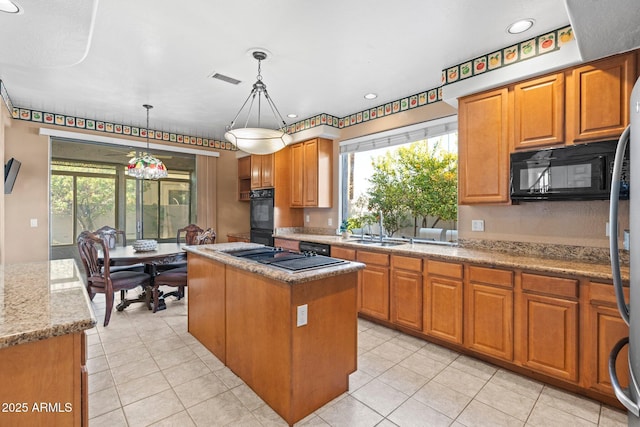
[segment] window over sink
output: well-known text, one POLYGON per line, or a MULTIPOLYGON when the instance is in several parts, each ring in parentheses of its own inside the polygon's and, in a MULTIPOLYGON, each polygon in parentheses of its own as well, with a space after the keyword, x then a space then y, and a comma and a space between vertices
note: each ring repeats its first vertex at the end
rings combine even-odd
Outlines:
POLYGON ((396 238, 414 238, 441 241, 457 241, 457 155, 458 151, 457 116, 452 116, 403 128, 340 142, 340 186, 341 224, 355 234, 368 234, 379 235, 379 216, 382 212, 383 234, 396 238))

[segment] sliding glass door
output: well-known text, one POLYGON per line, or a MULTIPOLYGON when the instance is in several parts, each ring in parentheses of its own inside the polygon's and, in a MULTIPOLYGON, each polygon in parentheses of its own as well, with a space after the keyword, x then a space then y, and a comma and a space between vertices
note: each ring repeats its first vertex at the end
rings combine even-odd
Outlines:
POLYGON ((178 229, 194 222, 195 208, 192 193, 196 156, 176 153, 159 153, 169 170, 169 177, 158 181, 138 180, 126 175, 126 163, 133 153, 130 148, 72 141, 52 140, 51 180, 51 243, 53 256, 53 248, 75 246, 78 234, 85 230, 95 230, 105 225, 125 230, 128 242, 141 238, 163 241, 174 241, 178 229))

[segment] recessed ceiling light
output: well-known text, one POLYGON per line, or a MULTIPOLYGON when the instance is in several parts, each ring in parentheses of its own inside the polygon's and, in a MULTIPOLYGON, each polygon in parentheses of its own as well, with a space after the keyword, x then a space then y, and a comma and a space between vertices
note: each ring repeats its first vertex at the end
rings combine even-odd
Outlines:
POLYGON ((291 113, 286 116, 289 118, 297 118, 298 116, 298 115, 294 113, 291 113))
POLYGON ((511 34, 517 34, 522 33, 530 29, 534 24, 536 20, 530 19, 523 19, 513 23, 507 27, 507 32, 511 34))
POLYGON ((0 0, 0 12, 10 13, 12 14, 16 14, 20 12, 20 9, 17 4, 16 4, 9 0, 0 0))
POLYGON ((377 98, 377 94, 373 93, 368 93, 364 95, 364 98, 370 100, 377 98))

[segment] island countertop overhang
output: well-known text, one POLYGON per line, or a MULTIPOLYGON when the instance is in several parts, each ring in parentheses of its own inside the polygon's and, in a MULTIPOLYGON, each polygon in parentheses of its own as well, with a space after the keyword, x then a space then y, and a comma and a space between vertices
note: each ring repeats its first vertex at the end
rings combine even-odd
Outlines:
POLYGON ((254 273, 279 281, 292 285, 321 279, 358 271, 365 268, 365 264, 357 262, 347 262, 335 265, 296 272, 289 272, 278 268, 230 255, 229 252, 240 250, 264 247, 260 244, 240 242, 234 242, 232 243, 223 243, 206 245, 188 246, 184 248, 185 251, 211 259, 236 268, 254 273))

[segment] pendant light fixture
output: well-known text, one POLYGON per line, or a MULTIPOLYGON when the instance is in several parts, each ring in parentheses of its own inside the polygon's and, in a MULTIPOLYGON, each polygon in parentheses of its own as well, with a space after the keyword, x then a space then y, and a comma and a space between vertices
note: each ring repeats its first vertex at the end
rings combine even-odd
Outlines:
POLYGON ((150 154, 149 143, 149 110, 154 107, 145 103, 143 106, 147 111, 147 120, 146 133, 147 151, 141 156, 135 156, 129 161, 127 174, 138 179, 158 179, 167 177, 168 173, 166 168, 162 161, 150 154))
POLYGON ((253 85, 251 92, 232 121, 226 128, 225 138, 239 149, 251 154, 268 154, 273 153, 287 146, 292 141, 292 137, 286 132, 287 126, 282 117, 268 93, 261 75, 261 61, 267 58, 267 54, 262 51, 255 51, 251 54, 258 62, 258 71, 257 80, 253 85), (275 119, 275 128, 265 128, 261 127, 261 115, 262 99, 263 95, 275 119), (244 128, 234 129, 236 121, 249 102, 249 105, 244 128), (257 127, 247 127, 251 116, 251 112, 257 96, 257 127))

